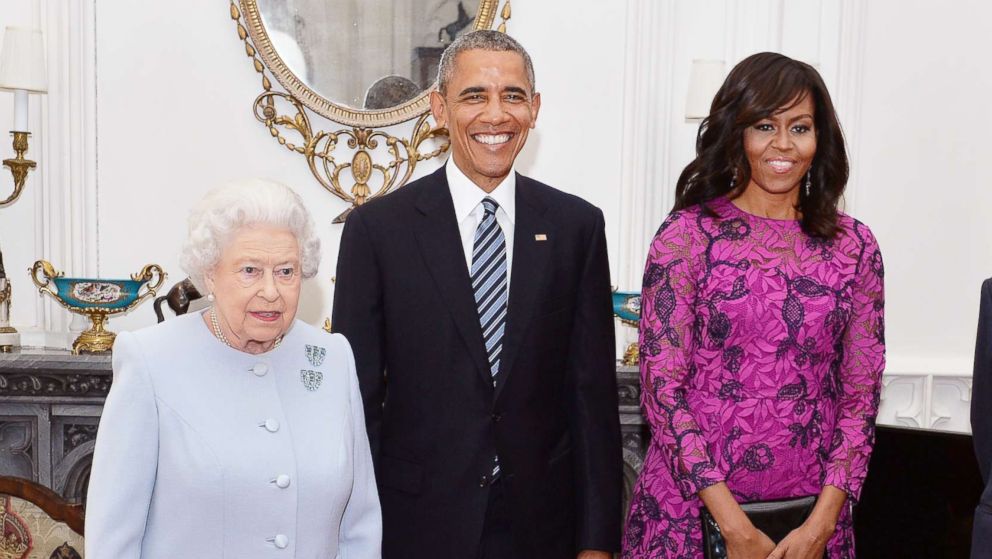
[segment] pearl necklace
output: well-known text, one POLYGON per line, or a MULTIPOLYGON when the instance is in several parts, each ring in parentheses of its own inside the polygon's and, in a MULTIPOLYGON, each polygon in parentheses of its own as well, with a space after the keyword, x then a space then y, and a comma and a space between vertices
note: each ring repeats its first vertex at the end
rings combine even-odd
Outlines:
MULTIPOLYGON (((240 349, 234 346, 227 338, 221 329, 215 308, 211 306, 210 313, 210 319, 214 335, 226 345, 232 348, 240 350, 240 349)), ((280 345, 283 339, 283 335, 280 335, 274 342, 272 349, 274 349, 280 345)))

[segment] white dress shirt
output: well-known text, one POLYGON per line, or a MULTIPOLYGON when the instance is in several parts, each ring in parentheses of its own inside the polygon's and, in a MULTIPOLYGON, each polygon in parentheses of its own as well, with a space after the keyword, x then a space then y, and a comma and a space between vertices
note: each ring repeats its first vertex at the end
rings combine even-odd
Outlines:
POLYGON ((509 290, 512 268, 515 213, 515 173, 513 169, 493 191, 488 194, 464 174, 453 161, 449 160, 445 169, 448 184, 453 202, 468 270, 471 271, 475 232, 484 215, 483 199, 490 196, 499 206, 496 212, 496 219, 502 230, 506 243, 507 277, 507 290, 509 290))

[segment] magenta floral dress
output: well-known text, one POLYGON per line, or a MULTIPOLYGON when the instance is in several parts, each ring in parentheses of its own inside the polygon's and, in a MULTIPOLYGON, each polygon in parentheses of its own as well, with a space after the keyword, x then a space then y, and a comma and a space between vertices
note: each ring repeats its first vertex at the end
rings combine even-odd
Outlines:
MULTIPOLYGON (((724 480, 739 502, 817 495, 826 483, 846 491, 853 503, 859 496, 872 448, 884 361, 883 264, 877 243, 867 226, 846 215, 839 214, 840 232, 835 239, 823 240, 805 235, 797 222, 761 218, 742 211, 724 197, 707 203, 714 216, 698 206, 670 214, 652 242, 643 281, 640 345, 642 404, 652 431, 651 444, 631 501, 623 543, 623 559, 703 558, 698 491, 724 480)), ((846 506, 827 549, 830 559, 854 558, 853 529, 850 508, 846 506)))

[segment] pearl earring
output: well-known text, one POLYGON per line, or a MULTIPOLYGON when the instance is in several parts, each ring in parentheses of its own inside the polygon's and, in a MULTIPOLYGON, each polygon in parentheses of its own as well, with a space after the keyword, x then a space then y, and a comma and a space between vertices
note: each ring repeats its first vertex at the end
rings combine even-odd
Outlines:
POLYGON ((212 303, 215 301, 215 297, 213 293, 209 293, 207 296, 207 298, 208 302, 212 303))

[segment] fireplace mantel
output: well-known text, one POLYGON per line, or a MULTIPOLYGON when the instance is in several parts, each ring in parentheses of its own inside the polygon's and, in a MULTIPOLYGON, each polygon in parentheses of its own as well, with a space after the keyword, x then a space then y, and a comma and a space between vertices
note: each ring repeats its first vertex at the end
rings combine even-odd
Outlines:
POLYGON ((67 351, 26 349, 0 355, 0 474, 31 479, 51 488, 71 502, 83 502, 88 482, 99 417, 112 380, 110 355, 73 355, 67 351))
MULTIPOLYGON (((953 433, 970 434, 970 410, 972 379, 970 374, 932 373, 896 373, 883 374, 881 402, 877 423, 884 426, 903 427, 953 433)), ((638 367, 618 364, 617 371, 621 418, 623 424, 637 424, 643 422, 639 410, 640 387, 638 367)))
MULTIPOLYGON (((23 350, 0 355, 0 474, 29 478, 50 487, 71 501, 82 502, 88 480, 95 437, 103 402, 109 390, 112 378, 110 355, 75 355, 59 350, 23 350)), ((931 374, 885 374, 878 425, 955 433, 969 433, 970 376, 931 374)), ((641 389, 638 366, 617 365, 619 408, 623 436, 624 476, 628 496, 642 466, 650 434, 640 410, 641 389)))

